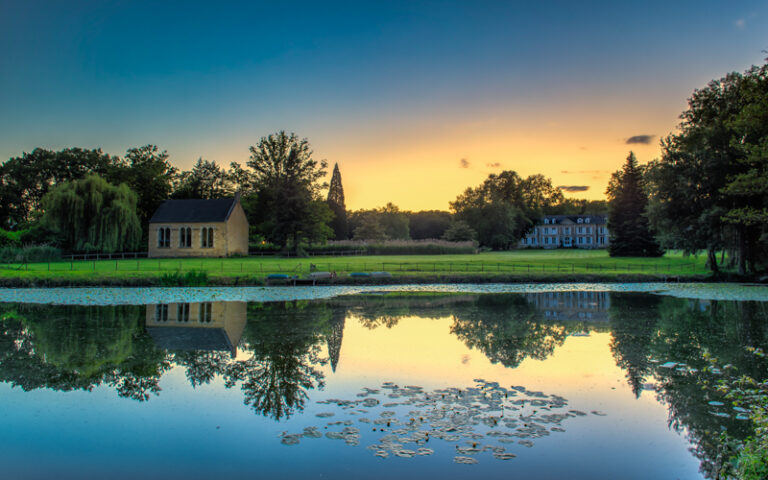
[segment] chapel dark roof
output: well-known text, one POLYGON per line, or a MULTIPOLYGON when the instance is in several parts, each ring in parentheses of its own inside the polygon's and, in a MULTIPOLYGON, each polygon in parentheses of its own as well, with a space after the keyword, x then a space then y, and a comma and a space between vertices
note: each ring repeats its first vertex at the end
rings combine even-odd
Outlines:
POLYGON ((216 351, 231 351, 233 346, 225 330, 221 328, 167 327, 147 327, 147 331, 153 339, 158 348, 169 350, 193 350, 216 351))
POLYGON ((148 223, 186 223, 209 222, 223 222, 227 220, 238 200, 237 196, 217 199, 200 199, 166 200, 156 211, 148 223))

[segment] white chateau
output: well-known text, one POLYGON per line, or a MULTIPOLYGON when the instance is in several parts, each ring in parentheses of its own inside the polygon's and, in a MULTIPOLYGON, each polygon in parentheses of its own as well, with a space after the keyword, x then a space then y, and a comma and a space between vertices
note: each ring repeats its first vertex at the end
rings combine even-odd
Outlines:
POLYGON ((607 248, 609 241, 609 233, 607 227, 607 217, 603 215, 547 215, 541 219, 525 237, 519 243, 519 248, 582 248, 586 249, 607 248))

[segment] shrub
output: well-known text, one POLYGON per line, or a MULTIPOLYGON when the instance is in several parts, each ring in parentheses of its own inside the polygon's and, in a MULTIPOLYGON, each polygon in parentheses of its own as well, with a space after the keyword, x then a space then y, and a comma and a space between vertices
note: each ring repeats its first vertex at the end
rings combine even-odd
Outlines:
POLYGON ((160 278, 161 285, 166 286, 208 286, 208 275, 207 271, 201 270, 192 270, 183 273, 178 271, 163 274, 160 278))
POLYGON ((0 248, 0 263, 31 263, 57 261, 61 259, 61 250, 57 248, 49 246, 30 246, 21 248, 17 247, 8 247, 0 248))

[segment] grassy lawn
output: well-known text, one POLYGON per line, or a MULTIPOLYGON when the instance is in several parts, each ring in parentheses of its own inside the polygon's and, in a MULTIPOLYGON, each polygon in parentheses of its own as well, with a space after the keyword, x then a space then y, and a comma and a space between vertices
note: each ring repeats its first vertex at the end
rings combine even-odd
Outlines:
POLYGON ((210 278, 262 278, 271 273, 287 273, 303 276, 310 272, 310 264, 318 271, 335 271, 340 277, 352 272, 388 271, 395 276, 438 276, 455 277, 464 274, 481 275, 548 276, 583 274, 619 275, 628 274, 649 274, 684 276, 706 274, 705 257, 685 257, 678 253, 671 252, 660 258, 610 258, 605 250, 520 250, 503 252, 490 252, 473 255, 417 255, 289 258, 259 257, 214 259, 149 259, 127 260, 68 261, 19 265, 8 264, 0 265, 0 279, 52 279, 90 281, 97 279, 117 279, 136 280, 150 278, 173 272, 206 271, 210 278))

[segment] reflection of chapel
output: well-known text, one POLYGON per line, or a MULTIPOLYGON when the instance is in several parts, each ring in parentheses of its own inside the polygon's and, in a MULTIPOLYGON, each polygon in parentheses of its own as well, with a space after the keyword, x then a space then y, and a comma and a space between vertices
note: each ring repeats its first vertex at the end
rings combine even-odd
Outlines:
POLYGON ((237 353, 237 347, 246 325, 247 302, 201 302, 199 303, 178 303, 147 305, 145 325, 147 331, 153 339, 158 348, 169 350, 229 351, 234 359, 237 353))

